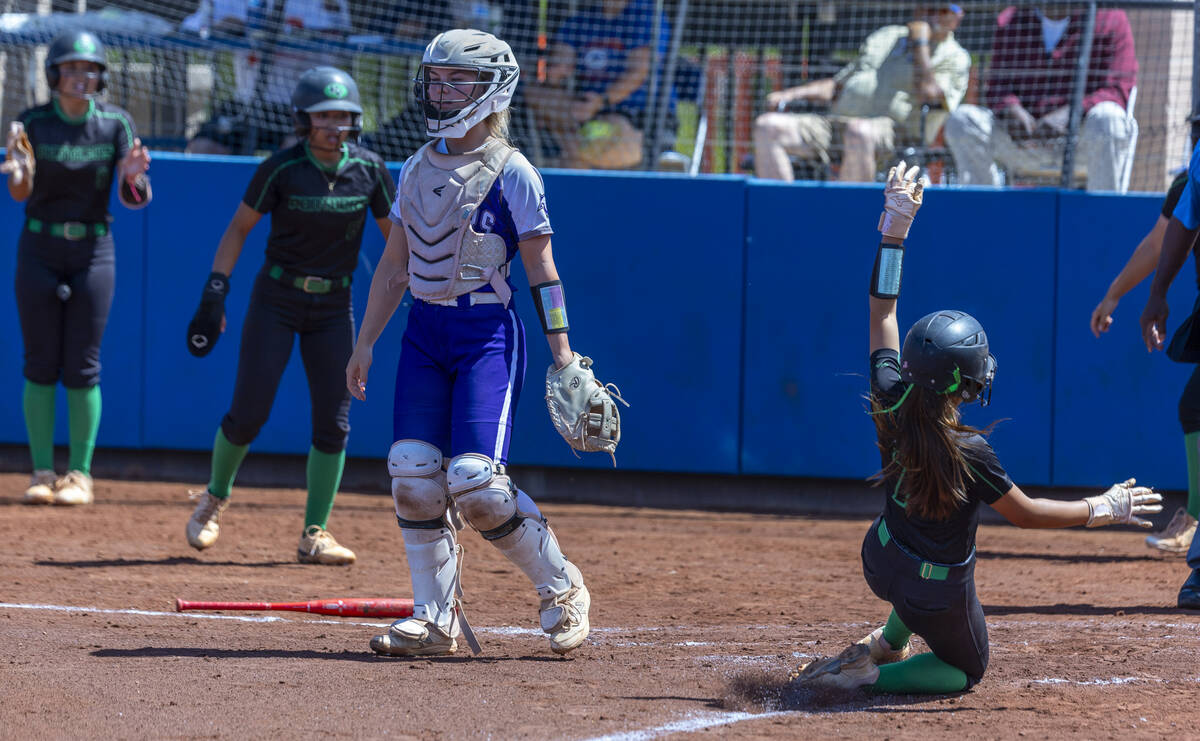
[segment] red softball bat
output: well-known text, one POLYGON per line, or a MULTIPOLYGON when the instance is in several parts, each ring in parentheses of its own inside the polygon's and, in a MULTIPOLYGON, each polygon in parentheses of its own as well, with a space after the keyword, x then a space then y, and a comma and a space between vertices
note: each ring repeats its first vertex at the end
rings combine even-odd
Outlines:
POLYGON ((228 602, 176 600, 176 611, 201 610, 293 611, 340 616, 377 617, 410 617, 413 612, 413 601, 409 599, 379 599, 347 598, 345 599, 324 599, 296 602, 228 602))

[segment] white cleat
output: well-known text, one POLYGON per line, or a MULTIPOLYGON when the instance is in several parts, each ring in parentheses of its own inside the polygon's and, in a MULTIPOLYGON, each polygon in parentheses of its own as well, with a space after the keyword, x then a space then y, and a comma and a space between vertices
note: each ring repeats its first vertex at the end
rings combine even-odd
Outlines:
POLYGON ((444 632, 428 621, 416 618, 408 618, 393 623, 386 634, 374 636, 370 642, 371 649, 378 653, 396 656, 425 656, 448 655, 457 652, 457 643, 455 637, 444 632))
POLYGON ((845 649, 835 657, 818 659, 793 672, 789 678, 794 686, 810 689, 823 689, 854 690, 861 687, 874 684, 878 679, 880 669, 871 661, 870 650, 865 644, 856 643, 845 649))
POLYGON ((1185 509, 1181 507, 1176 512, 1166 527, 1163 531, 1146 536, 1145 541, 1147 546, 1173 555, 1186 556, 1197 528, 1197 520, 1189 515, 1185 509))
POLYGON ((883 637, 883 627, 876 629, 856 643, 868 646, 872 662, 877 666, 902 661, 909 657, 911 651, 910 643, 906 643, 899 649, 893 649, 883 637))
POLYGON ((214 545, 219 535, 219 518, 222 512, 229 506, 230 498, 218 498, 206 490, 201 493, 195 493, 192 497, 200 499, 187 524, 186 532, 189 545, 198 550, 203 550, 214 545))
POLYGON ((355 563, 356 557, 353 551, 339 544, 329 532, 317 525, 309 525, 302 534, 297 550, 298 562, 306 564, 335 565, 348 565, 355 563))
POLYGON ((91 476, 77 470, 70 470, 56 483, 54 494, 54 505, 73 506, 88 505, 92 503, 94 498, 93 491, 93 482, 91 476))
POLYGON ((38 469, 33 472, 28 488, 25 490, 23 500, 25 504, 42 505, 53 504, 55 497, 55 488, 57 477, 54 471, 50 469, 38 469))
POLYGON ((581 572, 568 561, 566 569, 572 584, 572 588, 562 595, 542 600, 540 611, 540 621, 543 631, 549 635, 552 652, 564 654, 580 646, 587 637, 590 631, 589 614, 591 601, 589 591, 583 583, 581 572))

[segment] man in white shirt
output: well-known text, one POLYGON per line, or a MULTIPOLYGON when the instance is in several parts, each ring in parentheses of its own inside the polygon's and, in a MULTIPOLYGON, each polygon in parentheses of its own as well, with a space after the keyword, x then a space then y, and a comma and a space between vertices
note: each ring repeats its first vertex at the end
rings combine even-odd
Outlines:
POLYGON ((897 131, 908 140, 920 138, 922 105, 929 102, 935 110, 927 117, 924 145, 933 142, 948 111, 952 111, 964 97, 969 81, 970 56, 953 37, 964 11, 957 5, 945 3, 916 8, 914 20, 906 25, 889 25, 876 30, 865 40, 856 59, 831 78, 812 81, 790 89, 773 92, 766 97, 769 111, 757 117, 754 130, 756 176, 789 181, 793 179, 790 155, 830 162, 834 125, 842 127, 844 148, 839 177, 843 181, 873 181, 877 170, 876 153, 894 150, 897 131), (805 100, 832 103, 830 116, 783 112, 788 103, 805 100))

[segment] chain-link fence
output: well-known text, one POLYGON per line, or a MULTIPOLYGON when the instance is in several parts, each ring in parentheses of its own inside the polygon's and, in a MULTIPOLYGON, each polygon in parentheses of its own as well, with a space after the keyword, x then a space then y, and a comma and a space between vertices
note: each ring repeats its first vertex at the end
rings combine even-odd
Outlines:
POLYGON ((82 27, 96 32, 109 47, 109 99, 131 111, 145 139, 155 148, 245 154, 273 150, 291 133, 290 89, 303 69, 326 62, 354 74, 364 98, 365 141, 392 161, 406 158, 425 138, 422 117, 412 101, 411 80, 422 49, 432 35, 451 27, 482 27, 508 40, 522 65, 522 82, 514 103, 513 133, 518 143, 539 166, 681 170, 691 172, 756 173, 764 177, 857 180, 873 179, 897 158, 918 159, 939 182, 1018 185, 1059 184, 1108 190, 1161 190, 1190 152, 1188 116, 1193 109, 1194 2, 924 3, 912 2, 744 0, 226 0, 120 2, 0 0, 3 121, 49 96, 42 71, 46 43, 61 32, 82 27))

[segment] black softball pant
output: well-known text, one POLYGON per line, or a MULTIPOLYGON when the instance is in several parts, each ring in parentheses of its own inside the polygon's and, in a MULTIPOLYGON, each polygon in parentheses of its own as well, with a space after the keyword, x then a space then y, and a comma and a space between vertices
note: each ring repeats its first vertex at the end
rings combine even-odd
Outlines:
POLYGON ((263 269, 256 278, 242 332, 238 366, 232 405, 220 424, 226 437, 234 445, 247 445, 252 442, 268 419, 281 379, 290 358, 295 337, 299 336, 300 352, 308 382, 311 405, 312 445, 323 453, 336 454, 345 449, 349 428, 350 395, 345 383, 345 369, 353 349, 354 326, 350 292, 349 288, 325 294, 309 294, 271 278, 263 269))
POLYGON ((948 578, 940 581, 922 578, 920 563, 901 550, 893 538, 884 546, 878 535, 879 520, 875 521, 864 539, 861 552, 865 579, 876 596, 890 603, 907 628, 923 638, 937 658, 962 670, 967 676, 969 688, 980 681, 986 670, 989 659, 988 635, 982 608, 976 594, 974 579, 974 557, 967 565, 951 569, 948 578))
POLYGON ((1196 365, 1181 395, 1178 406, 1179 419, 1184 435, 1200 431, 1200 365, 1196 365))
POLYGON ((87 388, 100 383, 100 347, 112 303, 115 283, 115 261, 112 235, 75 241, 23 230, 19 240, 15 282, 15 293, 24 345, 24 377, 35 384, 54 385, 61 379, 66 388, 87 388), (64 302, 57 293, 60 283, 69 286, 71 296, 64 302))

